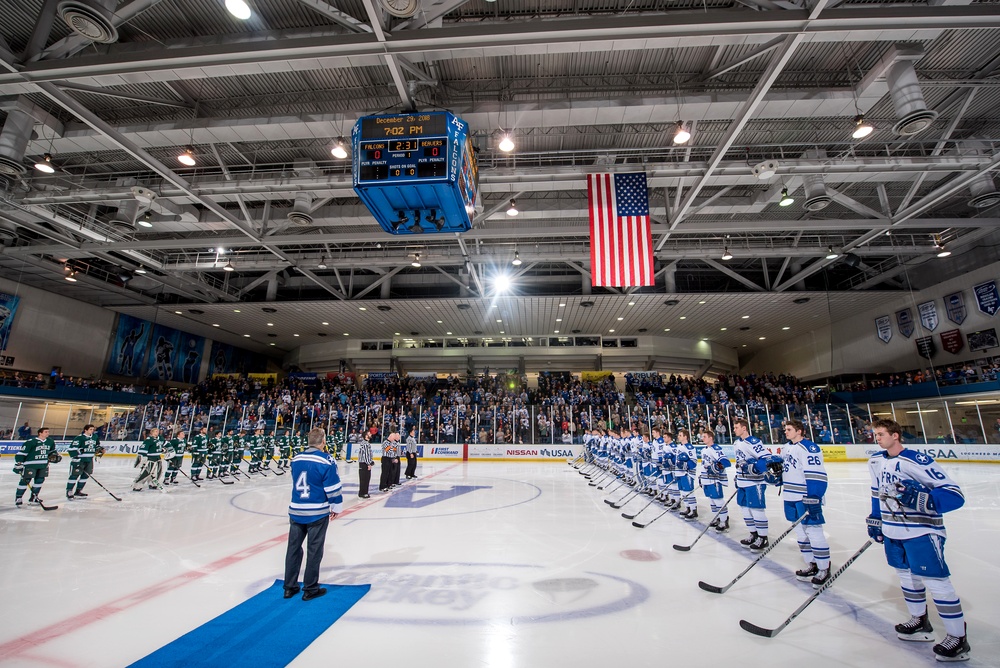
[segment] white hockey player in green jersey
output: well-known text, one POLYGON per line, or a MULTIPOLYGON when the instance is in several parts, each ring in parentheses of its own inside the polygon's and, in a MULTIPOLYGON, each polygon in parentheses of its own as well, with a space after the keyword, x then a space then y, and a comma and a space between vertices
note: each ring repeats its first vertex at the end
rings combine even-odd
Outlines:
POLYGON ((278 441, 278 470, 284 470, 290 466, 290 462, 293 456, 293 442, 289 430, 284 430, 278 441))
POLYGON ((249 439, 248 447, 251 457, 249 468, 250 473, 260 472, 264 446, 263 429, 255 429, 254 433, 249 439))
POLYGON ((21 476, 15 494, 15 506, 22 506, 22 498, 30 482, 32 491, 28 503, 39 504, 43 503, 39 496, 42 485, 48 474, 48 466, 51 458, 57 462, 59 458, 54 441, 49 435, 49 428, 41 427, 36 437, 30 438, 23 443, 20 450, 15 456, 15 463, 13 471, 21 476))
POLYGON ((276 440, 273 433, 271 435, 262 435, 263 445, 263 455, 264 469, 270 470, 270 464, 273 460, 276 440))
POLYGON ((86 424, 82 433, 73 439, 68 449, 68 453, 71 458, 70 473, 66 489, 66 498, 84 498, 88 496, 83 490, 86 483, 93 471, 94 457, 100 446, 100 440, 95 433, 95 426, 91 424, 86 424))
POLYGON ((142 491, 144 483, 148 484, 149 489, 162 489, 160 479, 163 469, 162 454, 164 443, 160 436, 160 430, 154 427, 148 431, 148 435, 140 447, 138 460, 140 468, 140 473, 133 482, 132 491, 142 491))
POLYGON ((177 478, 178 473, 181 469, 184 453, 187 448, 186 432, 180 429, 166 445, 165 451, 168 456, 172 451, 172 455, 166 459, 168 467, 163 480, 163 485, 174 484, 179 484, 177 478))
POLYGON ((228 469, 231 475, 236 476, 242 456, 242 441, 235 435, 234 430, 229 430, 225 438, 226 446, 228 469))
POLYGON ((211 479, 216 477, 221 473, 220 466, 221 468, 223 447, 221 430, 217 430, 208 442, 207 455, 207 473, 206 478, 211 479))
POLYGON ((209 444, 209 440, 207 427, 202 427, 198 433, 191 437, 189 445, 192 455, 191 480, 196 481, 202 480, 201 473, 207 457, 209 444))

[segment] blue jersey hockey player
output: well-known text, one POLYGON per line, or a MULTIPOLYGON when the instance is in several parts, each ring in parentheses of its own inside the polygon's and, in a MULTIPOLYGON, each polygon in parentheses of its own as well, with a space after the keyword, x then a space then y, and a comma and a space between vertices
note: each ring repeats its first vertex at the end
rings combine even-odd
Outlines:
POLYGON ((926 590, 930 590, 947 635, 933 650, 936 660, 949 662, 968 660, 970 651, 961 602, 950 580, 950 572, 944 558, 945 531, 943 514, 961 507, 965 501, 962 491, 935 462, 931 457, 904 447, 901 441, 902 432, 899 424, 891 420, 876 420, 873 426, 874 436, 882 451, 868 459, 871 479, 872 511, 868 519, 868 531, 873 540, 883 543, 888 564, 897 571, 910 619, 894 627, 901 640, 932 642, 935 638, 927 613, 926 590))

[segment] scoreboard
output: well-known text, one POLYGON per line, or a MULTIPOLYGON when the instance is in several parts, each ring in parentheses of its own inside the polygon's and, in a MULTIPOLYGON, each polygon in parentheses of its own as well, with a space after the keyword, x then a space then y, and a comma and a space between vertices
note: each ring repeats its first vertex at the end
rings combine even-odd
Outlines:
POLYGON ((354 189, 385 231, 395 234, 409 234, 429 232, 461 232, 471 229, 479 197, 478 171, 468 124, 451 113, 441 111, 364 117, 358 120, 352 131, 352 172, 354 189))

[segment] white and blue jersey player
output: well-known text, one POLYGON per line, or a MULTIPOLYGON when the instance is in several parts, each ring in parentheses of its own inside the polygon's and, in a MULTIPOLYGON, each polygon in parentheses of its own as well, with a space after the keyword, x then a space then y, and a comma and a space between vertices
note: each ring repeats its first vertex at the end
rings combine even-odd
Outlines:
POLYGON ((687 430, 681 428, 677 433, 677 440, 674 445, 675 460, 673 474, 676 481, 677 504, 674 509, 679 509, 683 503, 685 510, 678 515, 684 519, 692 521, 698 518, 697 502, 694 496, 694 474, 697 467, 697 453, 695 448, 689 441, 689 434, 687 430))
POLYGON ((725 471, 731 466, 730 460, 726 457, 722 448, 714 443, 714 432, 708 428, 701 432, 701 438, 703 446, 701 453, 702 469, 700 480, 704 495, 708 498, 713 516, 718 515, 709 526, 721 533, 729 530, 728 508, 720 501, 724 498, 725 490, 728 485, 728 477, 725 471))
POLYGON ((901 640, 931 642, 935 640, 927 612, 926 591, 930 590, 947 635, 943 641, 932 648, 938 661, 968 661, 970 650, 961 602, 950 580, 950 572, 944 557, 946 535, 943 514, 962 507, 965 501, 962 491, 935 462, 932 457, 903 447, 901 426, 893 420, 876 420, 873 425, 874 436, 882 451, 870 458, 868 463, 871 479, 872 511, 867 521, 869 534, 874 541, 883 543, 888 564, 897 571, 910 619, 894 627, 901 640))
POLYGON ((755 552, 760 552, 769 545, 768 519, 766 514, 764 469, 763 459, 772 453, 760 439, 751 434, 748 421, 744 419, 738 419, 733 422, 734 444, 736 467, 735 483, 737 488, 736 503, 741 508, 744 521, 751 533, 749 537, 740 541, 741 545, 755 552))
POLYGON ((659 468, 659 473, 656 483, 657 490, 656 499, 662 502, 667 502, 668 487, 673 483, 673 476, 672 472, 673 464, 672 448, 668 448, 669 433, 665 439, 662 430, 655 426, 652 430, 652 458, 657 464, 659 468))
POLYGON ((804 425, 800 420, 792 419, 784 422, 784 431, 788 442, 782 449, 783 471, 782 480, 785 497, 784 504, 785 518, 791 522, 804 518, 796 527, 796 534, 801 555, 807 567, 796 572, 796 577, 803 581, 810 581, 816 589, 826 583, 830 576, 830 549, 823 527, 825 521, 822 512, 822 503, 828 484, 821 447, 804 437, 804 425))

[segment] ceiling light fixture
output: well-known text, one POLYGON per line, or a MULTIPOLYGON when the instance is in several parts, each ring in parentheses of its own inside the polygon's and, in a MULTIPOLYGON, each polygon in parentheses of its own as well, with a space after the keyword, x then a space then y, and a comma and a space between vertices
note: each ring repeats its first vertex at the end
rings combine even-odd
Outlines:
POLYGON ((77 279, 75 277, 76 272, 72 270, 70 270, 70 272, 64 277, 66 281, 73 282, 77 282, 77 279))
POLYGON ((504 133, 502 138, 497 147, 502 151, 508 153, 514 150, 515 144, 510 133, 504 133))
POLYGON ((248 20, 251 16, 252 12, 249 6, 245 0, 225 0, 225 5, 228 11, 235 17, 242 20, 248 20))
POLYGON ((43 159, 34 164, 34 168, 38 171, 47 174, 51 174, 55 172, 55 169, 51 163, 52 157, 49 153, 45 153, 43 159))
POLYGON ((829 246, 827 255, 824 257, 828 260, 833 260, 839 258, 839 253, 835 252, 832 246, 829 246))
POLYGON ((177 156, 177 160, 183 165, 191 167, 196 165, 196 160, 194 156, 193 148, 189 146, 185 148, 185 150, 177 156))
POLYGON ((135 271, 136 274, 145 274, 147 273, 145 269, 141 264, 135 271))
POLYGON ((673 137, 673 144, 683 144, 690 140, 692 134, 687 130, 685 129, 684 122, 680 120, 676 122, 676 130, 673 137))
POLYGON ((418 268, 421 267, 420 258, 420 254, 419 253, 415 254, 414 259, 411 263, 411 266, 418 268))
POLYGON ((947 250, 944 244, 940 244, 938 247, 938 251, 936 256, 939 258, 943 258, 947 257, 951 255, 951 251, 947 250))
POLYGON ((146 211, 142 218, 137 219, 136 223, 140 226, 147 228, 153 227, 152 218, 152 212, 146 211))
POLYGON ((506 213, 509 216, 517 216, 519 212, 516 206, 515 198, 510 200, 510 205, 506 213))
POLYGON ((235 271, 235 267, 233 266, 231 262, 227 262, 227 263, 223 268, 223 270, 227 272, 231 272, 235 271))
POLYGON ((325 258, 322 258, 317 266, 317 268, 323 270, 327 269, 327 266, 325 262, 325 258))
POLYGON ((727 246, 724 250, 724 252, 721 257, 722 260, 725 261, 731 260, 733 257, 728 248, 727 246))
POLYGON ((340 137, 331 149, 331 153, 335 158, 339 159, 343 159, 347 158, 348 154, 345 146, 343 137, 340 137))
POLYGON ((512 261, 512 265, 517 266, 521 266, 522 262, 519 257, 519 253, 515 250, 515 255, 513 260, 512 261))
POLYGON ((789 194, 787 187, 783 187, 781 194, 781 198, 779 201, 779 206, 785 207, 789 206, 794 203, 795 200, 789 194))
POLYGON ((854 119, 855 128, 852 134, 853 139, 862 139, 870 135, 874 130, 874 126, 866 122, 863 114, 858 114, 854 119))

